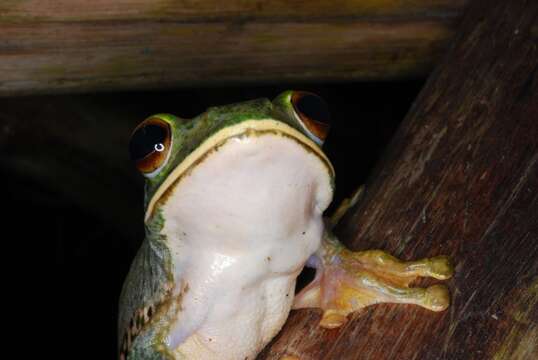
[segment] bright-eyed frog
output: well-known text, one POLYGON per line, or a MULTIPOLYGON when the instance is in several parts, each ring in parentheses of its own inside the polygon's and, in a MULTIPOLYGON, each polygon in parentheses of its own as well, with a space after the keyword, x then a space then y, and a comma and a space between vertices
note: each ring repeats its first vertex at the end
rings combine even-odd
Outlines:
POLYGON ((341 216, 358 198, 357 194, 339 208, 331 219, 322 217, 333 196, 335 171, 321 148, 327 135, 329 114, 325 102, 315 94, 288 90, 272 101, 265 99, 212 108, 195 118, 188 120, 165 114, 152 115, 134 130, 130 144, 130 155, 146 179, 145 216, 146 236, 126 278, 120 299, 119 336, 120 359, 253 359, 280 330, 292 308, 320 308, 322 312, 320 326, 332 329, 345 323, 348 314, 369 305, 384 302, 416 304, 434 311, 442 311, 449 305, 449 294, 444 284, 417 289, 408 285, 418 276, 446 279, 452 275, 452 266, 444 256, 405 263, 380 250, 351 252, 338 242, 330 230, 341 216), (304 266, 314 267, 317 274, 311 283, 295 295, 296 279, 304 266))

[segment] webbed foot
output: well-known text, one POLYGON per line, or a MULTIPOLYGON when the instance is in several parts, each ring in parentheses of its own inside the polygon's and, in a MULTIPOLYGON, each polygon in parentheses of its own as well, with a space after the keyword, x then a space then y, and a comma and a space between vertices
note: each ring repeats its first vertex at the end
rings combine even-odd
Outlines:
POLYGON ((335 328, 345 324, 348 314, 370 305, 378 303, 392 303, 415 304, 433 311, 443 311, 449 306, 449 292, 445 285, 436 284, 426 288, 409 287, 410 283, 418 277, 430 277, 440 280, 449 279, 453 273, 453 268, 447 256, 442 256, 407 262, 402 261, 381 250, 374 250, 355 252, 350 251, 342 245, 331 235, 327 234, 322 246, 316 254, 317 260, 317 272, 315 280, 300 292, 295 298, 293 308, 320 307, 324 312, 319 325, 326 328, 335 328))

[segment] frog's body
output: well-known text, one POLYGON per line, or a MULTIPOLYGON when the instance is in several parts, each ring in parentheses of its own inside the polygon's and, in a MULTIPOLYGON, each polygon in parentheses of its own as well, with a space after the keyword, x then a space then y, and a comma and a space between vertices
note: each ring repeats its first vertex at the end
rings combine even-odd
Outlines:
MULTIPOLYGON (((343 323, 348 312, 380 300, 361 292, 358 307, 356 299, 343 306, 341 299, 360 293, 356 288, 340 290, 324 285, 329 277, 318 276, 314 282, 295 298, 295 279, 309 259, 321 271, 335 275, 341 282, 364 281, 364 276, 341 271, 338 263, 354 256, 356 262, 365 257, 343 249, 330 234, 321 215, 333 199, 334 169, 319 147, 327 131, 322 122, 302 121, 306 116, 325 116, 324 109, 307 93, 286 92, 272 102, 265 99, 212 109, 189 122, 169 115, 159 115, 148 120, 135 133, 134 156, 143 172, 149 176, 146 198, 146 239, 133 263, 121 296, 119 330, 121 342, 120 357, 130 359, 252 359, 280 330, 292 307, 322 307, 325 311, 322 326, 333 327, 343 323), (148 136, 156 145, 157 153, 146 146, 148 136)), ((441 308, 446 307, 446 291, 440 290, 441 308)), ((398 299, 388 290, 383 294, 386 301, 398 299)), ((433 305, 424 304, 415 299, 415 303, 435 309, 433 305)))

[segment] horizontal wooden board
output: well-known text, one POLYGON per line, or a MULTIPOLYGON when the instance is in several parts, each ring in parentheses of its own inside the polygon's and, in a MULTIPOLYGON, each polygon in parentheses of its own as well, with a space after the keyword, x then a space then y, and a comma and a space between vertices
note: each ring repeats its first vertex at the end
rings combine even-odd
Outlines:
POLYGON ((289 19, 311 21, 314 16, 326 19, 332 17, 409 17, 413 16, 428 17, 445 17, 460 13, 463 6, 467 1, 463 0, 341 0, 328 1, 324 0, 227 0, 188 0, 184 1, 166 0, 157 1, 143 0, 88 1, 84 0, 61 0, 53 1, 31 0, 3 0, 0 4, 0 21, 5 22, 36 22, 40 21, 55 22, 72 22, 114 20, 189 21, 202 22, 212 20, 262 19, 269 20, 289 19))
POLYGON ((0 4, 0 95, 61 92, 174 87, 239 83, 337 80, 341 81, 390 79, 424 75, 429 71, 446 46, 463 2, 435 1, 371 1, 367 2, 345 1, 330 2, 284 1, 207 1, 163 2, 123 0, 111 3, 103 1, 64 1, 55 2, 25 1, 5 1, 0 4))

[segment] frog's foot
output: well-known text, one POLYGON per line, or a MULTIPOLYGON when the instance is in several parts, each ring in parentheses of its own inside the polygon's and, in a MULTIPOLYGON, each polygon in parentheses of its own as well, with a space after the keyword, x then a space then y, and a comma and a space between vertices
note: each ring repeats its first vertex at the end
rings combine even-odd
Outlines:
POLYGON ((435 285, 425 288, 408 287, 410 283, 418 277, 431 277, 442 280, 452 277, 453 270, 448 258, 443 256, 408 262, 403 262, 383 251, 375 250, 356 252, 352 252, 337 243, 324 244, 324 249, 318 255, 316 278, 295 297, 293 308, 320 307, 324 312, 319 326, 327 328, 337 328, 346 322, 348 314, 370 305, 378 303, 394 303, 415 304, 433 311, 443 311, 449 306, 449 292, 445 285, 435 285))

